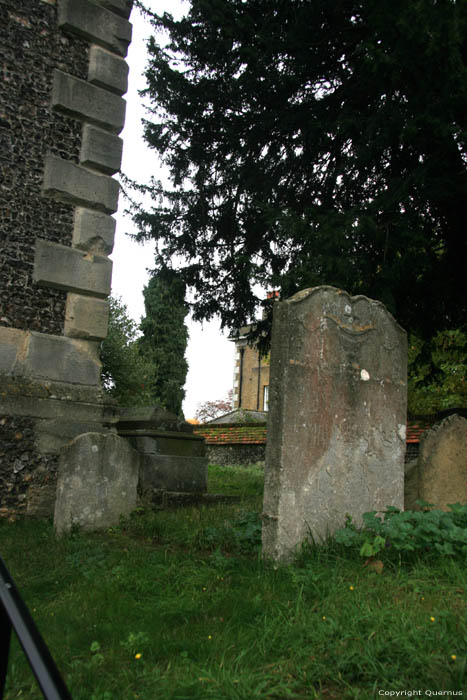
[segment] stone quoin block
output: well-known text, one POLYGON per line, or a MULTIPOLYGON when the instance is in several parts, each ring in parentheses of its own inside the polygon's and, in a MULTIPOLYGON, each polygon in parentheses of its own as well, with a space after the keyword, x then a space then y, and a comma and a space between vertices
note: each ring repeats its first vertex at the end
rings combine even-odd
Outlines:
POLYGON ((120 170, 122 157, 123 143, 122 139, 116 135, 108 132, 87 123, 83 129, 82 144, 80 156, 80 162, 83 166, 95 169, 107 175, 112 175, 120 170))
POLYGON ((31 332, 27 351, 24 363, 25 374, 51 381, 58 381, 97 386, 100 381, 99 343, 31 332))
POLYGON ((53 76, 52 99, 52 105, 55 109, 75 118, 88 121, 102 128, 117 134, 124 128, 126 103, 123 98, 88 82, 67 74, 59 70, 55 70, 53 76))
MULTIPOLYGON (((58 23, 61 28, 102 46, 124 57, 127 55, 128 47, 131 41, 132 29, 130 22, 114 12, 86 0, 59 0, 58 9, 58 23)), ((116 3, 118 8, 124 9, 124 3, 116 3)), ((107 4, 112 4, 112 9, 115 9, 115 2, 107 4)))
POLYGON ((97 297, 105 298, 110 294, 112 263, 109 259, 101 256, 86 254, 82 251, 50 242, 42 239, 37 239, 35 253, 34 280, 40 285, 63 289, 68 291, 82 293, 97 297))
POLYGON ((9 374, 14 372, 20 366, 25 354, 29 340, 29 335, 27 331, 6 327, 0 326, 0 372, 9 374))
POLYGON ((47 155, 45 163, 42 191, 45 196, 71 204, 93 208, 108 214, 116 212, 118 207, 119 183, 107 175, 101 175, 88 170, 71 162, 52 155, 47 155))
POLYGON ((86 208, 78 207, 75 211, 73 238, 73 246, 82 250, 98 255, 110 255, 113 249, 116 225, 116 221, 111 216, 92 210, 86 208))
POLYGON ((128 88, 128 78, 129 68, 125 60, 94 44, 90 49, 88 81, 94 85, 112 92, 120 96, 127 92, 128 88))
POLYGON ((133 3, 133 0, 96 0, 98 3, 109 10, 114 12, 128 19, 130 15, 133 3))
POLYGON ((406 433, 407 335, 381 303, 362 296, 351 297, 339 289, 323 286, 301 291, 284 302, 278 302, 274 309, 271 354, 270 407, 268 420, 263 517, 263 556, 279 560, 291 560, 296 549, 310 535, 319 542, 344 525, 346 514, 350 514, 357 526, 361 525, 363 512, 385 510, 388 505, 403 509, 404 489, 404 462, 406 433))
POLYGON ((90 340, 103 340, 107 334, 109 315, 109 305, 108 301, 92 297, 69 293, 67 299, 65 322, 65 336, 90 340))

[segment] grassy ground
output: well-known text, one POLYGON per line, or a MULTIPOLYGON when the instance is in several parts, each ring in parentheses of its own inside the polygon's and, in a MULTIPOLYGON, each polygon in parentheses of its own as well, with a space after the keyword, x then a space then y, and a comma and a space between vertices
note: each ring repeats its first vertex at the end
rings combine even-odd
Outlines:
MULTIPOLYGON (((75 533, 56 542, 50 522, 1 523, 0 551, 27 602, 75 700, 184 699, 233 700, 303 698, 340 699, 389 697, 390 691, 462 691, 466 684, 466 563, 439 559, 387 563, 380 575, 363 566, 357 552, 354 556, 334 545, 304 551, 293 566, 275 568, 259 558, 260 513, 263 481, 261 468, 210 468, 210 491, 240 495, 240 503, 151 513, 137 512, 119 527, 101 534, 75 533)), ((42 698, 15 639, 13 641, 5 700, 42 698)))

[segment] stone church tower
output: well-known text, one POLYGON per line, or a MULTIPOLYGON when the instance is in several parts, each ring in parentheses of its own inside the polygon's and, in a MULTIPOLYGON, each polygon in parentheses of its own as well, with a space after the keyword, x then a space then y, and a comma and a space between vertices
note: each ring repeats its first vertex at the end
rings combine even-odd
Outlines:
POLYGON ((122 141, 119 136, 124 124, 128 69, 125 58, 131 38, 130 0, 0 0, 0 13, 2 81, 0 111, 0 516, 53 513, 59 449, 73 437, 88 431, 102 431, 112 420, 112 409, 105 409, 100 386, 99 344, 106 335, 112 264, 108 256, 112 251, 119 186, 113 176, 120 168, 122 141))

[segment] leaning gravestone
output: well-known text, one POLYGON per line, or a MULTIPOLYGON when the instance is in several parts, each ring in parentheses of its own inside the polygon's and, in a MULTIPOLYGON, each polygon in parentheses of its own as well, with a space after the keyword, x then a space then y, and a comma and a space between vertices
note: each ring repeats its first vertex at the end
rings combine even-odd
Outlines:
POLYGON ((351 297, 346 293, 326 285, 300 292, 288 300, 275 304, 271 356, 270 401, 263 518, 263 556, 279 560, 290 559, 298 545, 310 535, 318 542, 343 525, 347 513, 358 526, 365 511, 383 511, 388 505, 403 509, 404 489, 404 456, 405 452, 407 347, 405 331, 398 325, 382 304, 362 296, 351 297))
POLYGON ((57 534, 61 534, 76 526, 89 530, 99 529, 118 524, 121 515, 128 515, 137 506, 137 491, 139 471, 139 455, 128 443, 125 439, 111 433, 104 434, 91 432, 80 435, 62 449, 59 463, 54 523, 57 534))
POLYGON ((418 499, 434 504, 436 508, 447 510, 448 504, 461 503, 467 503, 467 419, 457 415, 452 415, 437 424, 422 436, 417 467, 418 479, 418 499))

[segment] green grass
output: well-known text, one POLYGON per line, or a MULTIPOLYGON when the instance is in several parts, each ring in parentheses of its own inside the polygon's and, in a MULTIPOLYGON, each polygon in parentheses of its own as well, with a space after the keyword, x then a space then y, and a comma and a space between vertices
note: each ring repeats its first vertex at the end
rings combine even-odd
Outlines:
MULTIPOLYGON (((339 699, 384 697, 377 691, 430 690, 460 691, 466 686, 466 564, 458 559, 413 557, 409 563, 387 562, 380 576, 363 565, 359 555, 334 544, 304 550, 294 565, 275 568, 259 557, 259 529, 263 479, 260 467, 210 468, 209 490, 241 496, 240 503, 151 512, 137 511, 119 527, 100 534, 76 533, 57 541, 49 521, 2 523, 0 527, 0 551, 34 616, 75 700, 184 699, 234 700, 304 698, 339 699)), ((5 700, 42 698, 16 640, 12 647, 5 700)))

